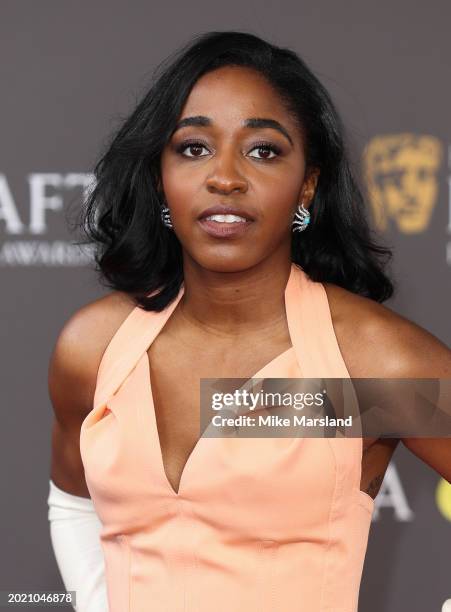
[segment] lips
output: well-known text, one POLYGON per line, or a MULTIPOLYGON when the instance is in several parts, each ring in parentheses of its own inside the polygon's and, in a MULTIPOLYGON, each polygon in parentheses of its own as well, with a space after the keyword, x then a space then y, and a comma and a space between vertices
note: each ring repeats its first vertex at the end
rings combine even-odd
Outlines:
POLYGON ((236 215, 244 218, 248 221, 254 221, 254 218, 249 212, 239 208, 230 206, 222 205, 215 205, 205 210, 199 215, 198 219, 200 220, 204 219, 209 216, 217 214, 225 215, 228 214, 236 215))
POLYGON ((202 218, 197 221, 203 232, 216 239, 237 239, 248 233, 254 225, 253 221, 227 222, 220 222, 206 218, 202 218))
POLYGON ((246 234, 254 227, 254 223, 255 218, 249 212, 239 208, 225 205, 218 204, 203 211, 199 216, 197 221, 201 229, 210 236, 216 239, 225 239, 229 240, 238 239, 246 234), (214 215, 233 215, 242 217, 245 221, 226 221, 222 222, 207 218, 214 215))

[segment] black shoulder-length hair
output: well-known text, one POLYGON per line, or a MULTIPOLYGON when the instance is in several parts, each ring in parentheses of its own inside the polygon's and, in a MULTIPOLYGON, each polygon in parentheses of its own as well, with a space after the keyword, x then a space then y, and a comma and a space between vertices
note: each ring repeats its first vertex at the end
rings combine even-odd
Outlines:
POLYGON ((147 310, 160 311, 175 298, 183 281, 182 247, 174 232, 163 225, 159 211, 164 203, 160 185, 160 156, 174 129, 192 87, 201 76, 219 67, 230 65, 250 67, 261 73, 279 94, 287 110, 304 132, 306 164, 321 169, 316 191, 310 206, 311 222, 306 231, 292 233, 291 258, 315 281, 333 283, 379 302, 387 300, 393 293, 393 283, 383 270, 393 251, 376 243, 369 224, 364 199, 351 170, 351 164, 346 149, 342 122, 327 91, 318 79, 294 51, 276 46, 251 33, 239 31, 214 31, 197 35, 156 68, 151 86, 111 139, 94 169, 94 184, 82 209, 79 224, 86 238, 78 243, 91 245, 100 282, 107 287, 130 294, 138 305, 147 310))

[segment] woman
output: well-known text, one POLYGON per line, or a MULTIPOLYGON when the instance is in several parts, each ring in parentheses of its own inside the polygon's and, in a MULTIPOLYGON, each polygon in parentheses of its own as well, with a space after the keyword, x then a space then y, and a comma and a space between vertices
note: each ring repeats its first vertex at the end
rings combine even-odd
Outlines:
MULTIPOLYGON (((201 378, 300 377, 450 377, 451 351, 435 337, 382 305, 394 290, 381 261, 392 253, 374 242, 367 224, 362 197, 350 170, 339 118, 324 87, 294 52, 276 47, 249 33, 213 32, 197 37, 164 67, 148 93, 120 129, 96 168, 97 181, 81 223, 96 246, 99 270, 113 292, 76 312, 60 333, 50 365, 49 388, 55 414, 51 476, 51 511, 88 514, 89 496, 98 515, 109 609, 113 611, 295 611, 355 611, 374 499, 398 440, 359 438, 335 439, 210 439, 199 437, 199 391, 201 378)), ((53 527, 52 538, 66 585, 76 585, 83 610, 106 608, 101 556, 92 536, 94 518, 83 550, 83 524, 71 528, 79 546, 63 549, 65 533, 53 527), (88 587, 77 586, 88 563, 88 587)), ((451 481, 451 445, 447 439, 402 439, 404 444, 445 478, 451 481)))

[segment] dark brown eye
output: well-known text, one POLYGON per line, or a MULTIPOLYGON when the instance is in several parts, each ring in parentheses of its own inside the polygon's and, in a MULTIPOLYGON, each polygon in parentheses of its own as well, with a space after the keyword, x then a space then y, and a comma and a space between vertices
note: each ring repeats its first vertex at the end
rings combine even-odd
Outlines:
POLYGON ((272 144, 268 143, 258 143, 250 150, 252 151, 256 150, 259 151, 259 155, 263 155, 260 157, 250 156, 257 159, 266 160, 272 160, 281 153, 281 150, 276 146, 272 144), (272 152, 273 156, 269 156, 272 152))
POLYGON ((180 144, 177 148, 177 153, 178 153, 186 157, 197 158, 205 156, 198 154, 204 149, 208 149, 204 143, 196 141, 191 142, 184 142, 180 144), (188 155, 184 154, 185 150, 188 150, 192 153, 188 155))

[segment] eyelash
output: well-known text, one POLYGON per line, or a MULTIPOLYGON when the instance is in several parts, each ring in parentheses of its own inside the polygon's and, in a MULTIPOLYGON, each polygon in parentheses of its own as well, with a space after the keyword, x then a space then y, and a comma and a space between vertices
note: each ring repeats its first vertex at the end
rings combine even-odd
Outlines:
MULTIPOLYGON (((185 141, 179 144, 176 148, 176 152, 181 155, 188 158, 193 159, 204 157, 202 156, 187 156, 183 155, 183 151, 190 146, 200 145, 200 146, 208 149, 208 145, 204 142, 199 140, 193 140, 189 141, 185 141)), ((264 141, 256 142, 251 149, 252 152, 255 149, 262 148, 267 149, 271 151, 277 155, 280 155, 282 151, 278 146, 268 142, 264 141)), ((253 159, 256 159, 260 161, 273 161, 275 157, 266 159, 262 158, 258 158, 254 157, 253 159)))

